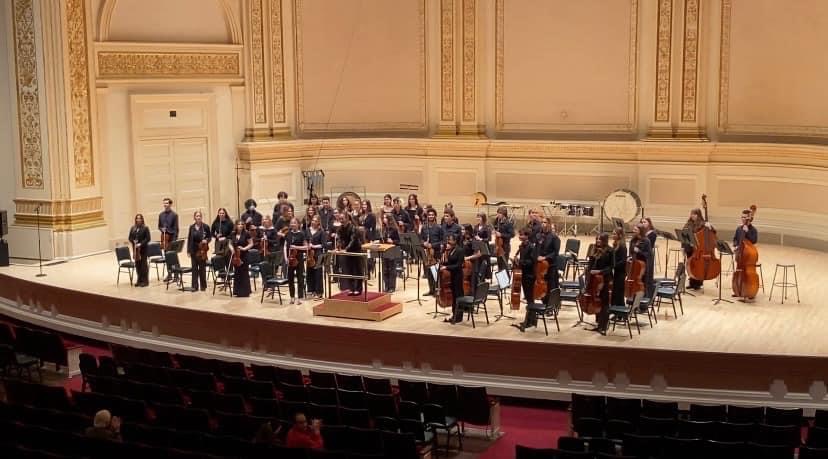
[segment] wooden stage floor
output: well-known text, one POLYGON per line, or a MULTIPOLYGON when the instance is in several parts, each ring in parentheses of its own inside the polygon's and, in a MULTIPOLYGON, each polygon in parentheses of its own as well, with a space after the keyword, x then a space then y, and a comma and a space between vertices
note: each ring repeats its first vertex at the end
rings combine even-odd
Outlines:
MULTIPOLYGON (((301 305, 289 305, 286 288, 284 305, 268 299, 260 305, 260 291, 249 298, 229 298, 226 294, 194 293, 165 290, 164 285, 155 280, 154 269, 150 270, 151 284, 148 288, 130 287, 128 278, 122 274, 120 287, 116 285, 116 269, 114 253, 101 254, 44 267, 47 277, 36 278, 37 266, 16 265, 0 269, 0 273, 58 287, 111 297, 124 298, 168 307, 235 315, 266 320, 277 320, 340 327, 458 337, 625 348, 791 356, 828 356, 828 341, 824 337, 824 324, 828 323, 828 310, 821 301, 828 296, 828 283, 818 280, 828 278, 828 267, 824 253, 795 248, 759 244, 759 249, 764 270, 765 293, 759 295, 753 303, 712 303, 718 292, 715 281, 706 282, 703 292, 684 296, 684 315, 675 320, 667 303, 661 308, 658 325, 651 329, 645 319, 639 336, 633 328, 633 339, 629 339, 626 329, 619 328, 606 336, 584 330, 584 325, 573 327, 578 318, 574 307, 564 305, 560 317, 561 332, 556 332, 552 322, 549 336, 544 336, 542 327, 522 333, 509 325, 523 319, 523 309, 509 312, 518 319, 493 320, 499 310, 497 300, 491 299, 487 302, 491 324, 486 325, 482 312, 477 318, 477 329, 472 329, 470 320, 453 326, 433 317, 434 301, 433 297, 422 297, 421 305, 416 301, 417 279, 409 278, 404 290, 400 279, 393 300, 404 304, 404 312, 382 322, 374 322, 312 316, 312 307, 319 301, 306 301, 301 305), (796 264, 801 302, 797 304, 795 291, 791 290, 785 303, 781 304, 781 289, 775 288, 773 301, 767 300, 776 263, 796 264)), ((731 300, 730 276, 725 274, 722 296, 731 300)), ((664 252, 659 255, 658 277, 663 274, 664 252)), ((421 293, 426 291, 427 283, 423 278, 420 282, 421 293)), ((582 248, 587 246, 587 238, 582 238, 582 248)), ((375 278, 370 289, 376 289, 375 278)))

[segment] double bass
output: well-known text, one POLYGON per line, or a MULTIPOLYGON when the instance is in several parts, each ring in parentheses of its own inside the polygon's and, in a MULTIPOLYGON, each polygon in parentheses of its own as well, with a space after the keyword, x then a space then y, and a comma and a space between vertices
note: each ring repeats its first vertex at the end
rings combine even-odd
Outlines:
MULTIPOLYGON (((717 241, 718 240, 716 231, 703 225, 699 230, 695 232, 696 247, 692 255, 687 261, 688 275, 692 278, 701 281, 715 279, 720 275, 721 269, 721 260, 717 258, 715 253, 717 241)), ((708 222, 707 196, 703 194, 702 198, 704 213, 704 221, 708 222)))
MULTIPOLYGON (((736 247, 737 254, 736 261, 736 270, 733 274, 732 281, 732 287, 734 295, 748 299, 754 299, 759 290, 760 282, 756 268, 758 261, 758 251, 753 243, 745 237, 743 237, 738 247, 736 247)), ((750 215, 746 224, 752 223, 757 207, 756 205, 750 205, 750 215)))

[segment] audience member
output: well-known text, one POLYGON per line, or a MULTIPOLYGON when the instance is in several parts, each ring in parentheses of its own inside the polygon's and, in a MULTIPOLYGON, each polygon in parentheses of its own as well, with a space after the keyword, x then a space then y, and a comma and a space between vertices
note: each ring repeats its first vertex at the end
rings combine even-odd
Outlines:
POLYGON ((120 429, 121 421, 117 416, 112 416, 108 410, 100 410, 95 415, 93 421, 93 426, 86 428, 85 433, 85 437, 121 441, 120 429))
POLYGON ((279 445, 282 443, 278 436, 281 431, 281 426, 280 424, 274 433, 270 420, 262 424, 258 430, 253 440, 254 444, 279 445))
POLYGON ((295 422, 293 426, 288 432, 287 437, 286 446, 290 448, 300 448, 319 449, 323 448, 323 440, 320 431, 321 422, 315 418, 309 427, 305 414, 301 413, 295 414, 295 422))

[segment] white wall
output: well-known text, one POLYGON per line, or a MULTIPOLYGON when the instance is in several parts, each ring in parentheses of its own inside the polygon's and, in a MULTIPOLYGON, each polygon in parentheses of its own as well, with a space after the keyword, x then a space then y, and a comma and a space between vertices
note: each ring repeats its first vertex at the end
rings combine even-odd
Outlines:
POLYGON ((8 210, 9 218, 13 218, 14 208, 13 200, 16 180, 14 155, 16 154, 12 135, 12 124, 14 93, 12 55, 9 49, 11 28, 10 23, 10 2, 1 2, 0 7, 0 163, 5 166, 0 168, 0 210, 8 210))

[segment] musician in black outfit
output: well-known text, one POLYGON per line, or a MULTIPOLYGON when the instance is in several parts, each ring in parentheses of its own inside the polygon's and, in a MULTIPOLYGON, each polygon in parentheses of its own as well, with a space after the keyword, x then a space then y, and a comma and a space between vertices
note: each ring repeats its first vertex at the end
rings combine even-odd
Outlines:
POLYGON ((735 231, 733 239, 733 246, 736 252, 735 253, 734 259, 738 259, 739 251, 744 240, 747 240, 754 244, 758 243, 758 231, 752 224, 751 210, 743 210, 741 216, 741 224, 735 231))
POLYGON ((227 255, 229 243, 224 241, 227 241, 233 231, 234 227, 233 223, 230 219, 225 208, 219 208, 216 216, 211 226, 211 234, 216 239, 216 243, 214 246, 214 253, 218 255, 227 255))
POLYGON ((249 266, 247 260, 247 253, 249 249, 253 248, 254 244, 253 240, 246 229, 244 221, 240 219, 235 222, 235 229, 231 236, 231 247, 234 253, 239 250, 241 265, 233 267, 233 295, 237 297, 249 297, 251 292, 249 272, 249 266))
POLYGON ((401 199, 398 197, 393 200, 392 216, 393 215, 398 227, 399 232, 409 232, 413 230, 413 220, 411 219, 409 214, 406 210, 402 209, 401 199))
POLYGON ((600 312, 596 316, 597 322, 597 326, 590 331, 596 331, 605 336, 609 319, 609 290, 612 279, 613 265, 612 252, 608 245, 609 237, 607 233, 602 233, 596 237, 594 254, 589 258, 590 275, 602 275, 602 287, 599 294, 600 300, 603 306, 600 312))
MULTIPOLYGON (((701 209, 697 208, 691 210, 688 221, 684 225, 683 229, 690 232, 690 237, 695 239, 695 233, 704 227, 713 230, 712 225, 704 220, 701 209)), ((689 278, 688 284, 687 288, 694 290, 700 290, 703 285, 703 280, 689 278)), ((682 244, 687 259, 689 259, 695 251, 694 247, 688 244, 682 244)))
MULTIPOLYGON (((648 274, 647 270, 651 269, 653 265, 652 260, 653 257, 650 239, 646 235, 645 225, 638 223, 633 229, 633 235, 630 241, 629 257, 635 260, 642 261, 645 263, 645 272, 643 277, 643 281, 645 285, 645 296, 646 294, 647 279, 653 277, 652 274, 648 274)), ((640 308, 646 308, 646 306, 634 305, 640 308)))
MULTIPOLYGON (((162 241, 166 233, 170 234, 170 242, 176 241, 178 238, 179 229, 178 214, 171 208, 173 201, 169 198, 165 198, 162 200, 164 209, 158 216, 158 228, 161 232, 162 241)), ((172 274, 168 273, 164 281, 169 281, 172 274)), ((175 274, 175 279, 176 281, 179 275, 175 274)), ((169 250, 168 246, 165 250, 169 250)))
POLYGON ((479 283, 483 277, 482 268, 483 260, 483 256, 481 251, 475 248, 474 241, 476 241, 475 236, 475 230, 473 226, 469 224, 461 225, 463 232, 462 247, 466 261, 470 261, 472 263, 470 284, 472 291, 468 293, 473 296, 475 287, 479 283))
POLYGON ((559 287, 559 278, 556 263, 560 250, 561 242, 556 232, 554 224, 550 221, 548 217, 541 217, 542 229, 538 236, 538 262, 545 260, 548 264, 548 268, 546 276, 547 290, 546 294, 542 300, 545 304, 546 297, 551 290, 559 287))
MULTIPOLYGON (((260 238, 267 241, 267 253, 266 260, 270 263, 273 268, 275 276, 277 269, 284 263, 283 254, 283 250, 284 238, 282 234, 278 232, 273 225, 272 218, 268 215, 264 216, 262 221, 263 225, 261 231, 260 238)), ((260 251, 261 249, 261 242, 260 244, 260 251)))
MULTIPOLYGON (((393 244, 399 247, 400 239, 398 226, 394 216, 390 214, 385 214, 384 219, 383 232, 381 240, 382 243, 393 244)), ((382 261, 383 278, 383 282, 386 293, 393 293, 396 288, 397 266, 396 260, 386 259, 382 261)))
POLYGON ((540 258, 537 244, 531 239, 531 228, 525 228, 520 230, 519 235, 520 245, 513 260, 513 266, 521 269, 522 275, 521 282, 521 286, 527 305, 526 314, 524 320, 521 324, 514 325, 523 333, 527 327, 536 326, 537 322, 536 313, 528 307, 534 303, 534 287, 536 279, 535 272, 536 261, 540 258))
POLYGON ((240 219, 247 224, 251 224, 257 228, 262 225, 262 221, 263 215, 256 210, 257 204, 255 200, 251 199, 247 199, 245 202, 245 207, 246 211, 240 216, 240 219))
POLYGON ((647 268, 644 281, 646 288, 645 298, 653 298, 655 290, 654 274, 655 272, 655 253, 656 241, 658 236, 650 217, 644 217, 638 222, 644 226, 645 235, 650 242, 651 251, 651 255, 648 259, 647 264, 647 268))
POLYGON ((318 298, 322 297, 324 292, 323 279, 323 270, 322 257, 328 241, 327 233, 321 226, 321 221, 320 216, 316 215, 312 218, 310 227, 306 232, 309 240, 308 257, 308 261, 312 252, 315 260, 314 266, 310 266, 309 261, 307 268, 307 293, 318 298))
POLYGON ((200 245, 204 240, 209 244, 212 238, 210 226, 203 222, 203 217, 200 211, 194 212, 194 223, 189 226, 187 241, 187 251, 191 258, 192 273, 191 277, 192 281, 191 287, 193 292, 206 290, 207 286, 206 273, 206 268, 208 255, 205 252, 202 258, 200 251, 200 245))
POLYGON ((275 219, 275 216, 280 216, 284 215, 286 208, 290 208, 291 212, 295 212, 294 205, 286 200, 289 198, 287 193, 283 191, 279 191, 277 195, 277 202, 274 206, 273 214, 275 219))
POLYGON ((423 209, 419 203, 417 194, 408 194, 408 204, 405 208, 405 211, 409 214, 409 218, 412 223, 414 231, 425 222, 425 214, 423 209))
POLYGON ((128 240, 133 246, 133 250, 134 254, 139 254, 136 257, 136 264, 137 280, 135 284, 136 287, 145 287, 149 286, 148 275, 149 268, 147 258, 147 246, 151 239, 150 232, 144 221, 143 214, 137 214, 134 218, 134 224, 130 230, 128 240))
POLYGON ((623 228, 616 227, 613 232, 612 236, 613 242, 612 248, 613 266, 613 284, 611 301, 611 305, 618 306, 626 305, 625 292, 626 268, 628 258, 624 232, 623 228))
POLYGON ((321 205, 318 210, 318 213, 320 217, 322 227, 326 232, 331 233, 334 229, 333 225, 336 220, 333 213, 333 208, 331 207, 330 196, 323 196, 321 201, 321 205))
MULTIPOLYGON (((352 236, 344 251, 351 253, 364 253, 362 246, 366 241, 365 228, 355 228, 351 223, 352 231, 352 236)), ((350 259, 350 273, 354 275, 364 276, 364 267, 362 259, 359 257, 349 256, 344 258, 350 259)), ((357 296, 361 295, 363 290, 364 280, 360 279, 350 279, 351 283, 351 291, 349 295, 353 296, 357 296)), ((350 220, 350 217, 344 214, 343 218, 350 220)))
POLYGON ((457 219, 453 209, 444 209, 442 227, 445 238, 452 234, 458 242, 462 240, 462 235, 463 231, 461 226, 457 223, 457 219))
POLYGON ((464 252, 458 245, 458 241, 454 235, 448 235, 446 241, 446 260, 443 264, 441 261, 440 271, 448 270, 451 275, 451 287, 453 299, 452 308, 452 317, 444 320, 444 322, 449 322, 453 324, 462 320, 463 316, 463 311, 457 308, 457 298, 464 296, 463 283, 463 276, 464 252))
POLYGON ((426 221, 422 227, 420 233, 420 238, 423 242, 423 246, 427 249, 433 249, 432 260, 424 259, 424 267, 428 281, 429 287, 429 291, 424 295, 428 296, 436 294, 437 280, 433 276, 428 262, 436 263, 440 258, 442 254, 443 242, 445 238, 443 230, 436 220, 436 210, 430 207, 426 212, 426 221))
POLYGON ((305 295, 305 283, 304 274, 305 252, 308 247, 308 238, 306 234, 300 227, 298 219, 294 218, 290 221, 289 231, 285 237, 285 257, 288 261, 287 275, 290 297, 291 297, 290 304, 295 304, 300 305, 305 295), (291 252, 295 255, 291 258, 291 252))
POLYGON ((503 256, 497 258, 498 270, 502 270, 507 269, 509 256, 511 251, 511 240, 515 235, 514 225, 508 217, 508 208, 504 206, 497 208, 497 215, 494 227, 494 237, 502 239, 502 244, 504 252, 503 256))
MULTIPOLYGON (((339 226, 336 232, 337 238, 337 245, 336 249, 351 252, 362 252, 361 244, 358 249, 354 244, 356 228, 347 212, 338 212, 339 226)), ((358 272, 360 260, 356 257, 352 256, 343 256, 335 258, 342 274, 353 275, 358 272)), ((340 290, 352 295, 357 291, 361 291, 361 283, 358 279, 340 278, 339 280, 340 290)))
POLYGON ((529 210, 529 218, 527 222, 527 226, 530 230, 530 238, 534 242, 539 242, 539 234, 543 231, 543 226, 541 222, 541 212, 537 209, 534 208, 529 210))

